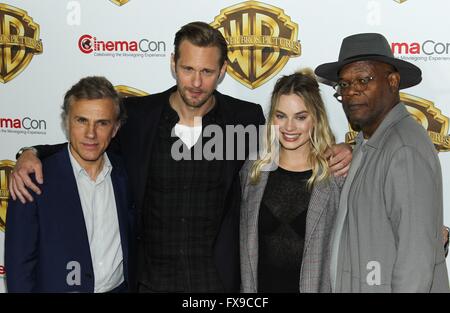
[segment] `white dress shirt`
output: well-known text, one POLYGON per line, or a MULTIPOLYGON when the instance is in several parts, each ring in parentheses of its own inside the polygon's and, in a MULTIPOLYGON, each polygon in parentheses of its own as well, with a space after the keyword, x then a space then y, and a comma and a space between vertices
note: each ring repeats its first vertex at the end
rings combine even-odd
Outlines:
POLYGON ((94 288, 94 292, 97 293, 110 291, 118 286, 124 281, 123 268, 123 258, 117 210, 111 176, 112 166, 106 152, 104 155, 104 163, 103 168, 97 177, 95 181, 91 179, 85 169, 81 167, 72 154, 68 145, 70 159, 76 180, 87 232, 91 255, 95 281, 94 288))

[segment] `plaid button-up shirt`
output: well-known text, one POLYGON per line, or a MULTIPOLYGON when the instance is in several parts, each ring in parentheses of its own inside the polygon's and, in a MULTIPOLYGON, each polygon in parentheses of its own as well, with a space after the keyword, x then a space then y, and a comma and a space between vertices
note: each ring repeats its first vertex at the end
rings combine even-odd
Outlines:
MULTIPOLYGON (((146 279, 146 288, 153 291, 172 292, 222 292, 223 288, 214 264, 213 255, 213 244, 219 228, 224 207, 223 174, 223 162, 219 160, 194 160, 194 149, 202 149, 209 138, 204 136, 203 132, 199 139, 189 151, 191 159, 175 161, 171 154, 172 146, 179 138, 171 135, 173 128, 179 119, 177 113, 167 104, 163 111, 152 151, 152 157, 146 192, 146 200, 143 214, 145 275, 146 279)), ((221 116, 217 105, 202 118, 203 131, 207 125, 216 124, 221 125, 221 116)))

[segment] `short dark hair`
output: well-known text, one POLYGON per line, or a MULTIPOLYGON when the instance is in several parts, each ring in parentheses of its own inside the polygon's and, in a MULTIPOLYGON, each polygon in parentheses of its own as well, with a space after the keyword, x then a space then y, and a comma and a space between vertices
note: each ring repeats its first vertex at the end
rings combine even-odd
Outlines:
POLYGON ((89 76, 82 79, 70 88, 66 93, 64 97, 64 101, 62 107, 62 111, 61 115, 63 124, 66 129, 66 120, 71 106, 73 102, 84 99, 91 100, 109 98, 113 101, 117 109, 117 120, 122 124, 126 118, 126 114, 122 104, 121 98, 109 80, 104 77, 98 76, 89 76))
POLYGON ((174 42, 174 46, 175 50, 174 55, 175 62, 177 62, 180 56, 179 47, 183 40, 187 40, 194 45, 200 47, 218 47, 221 53, 220 60, 220 66, 223 65, 227 57, 228 48, 227 43, 224 37, 220 31, 214 28, 210 25, 204 22, 196 21, 197 22, 192 22, 182 26, 180 30, 176 33, 174 42))

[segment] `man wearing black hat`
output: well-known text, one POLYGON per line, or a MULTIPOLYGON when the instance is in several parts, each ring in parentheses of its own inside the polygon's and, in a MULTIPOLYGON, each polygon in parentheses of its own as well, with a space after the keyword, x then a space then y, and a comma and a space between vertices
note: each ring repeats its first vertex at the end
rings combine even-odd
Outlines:
POLYGON ((360 132, 357 138, 352 164, 342 191, 339 210, 332 236, 331 271, 332 288, 334 292, 449 292, 449 283, 441 237, 443 218, 442 175, 437 153, 424 128, 413 119, 400 99, 399 90, 416 85, 421 82, 421 70, 413 64, 394 58, 388 42, 381 34, 365 33, 349 36, 343 40, 338 62, 328 63, 318 66, 315 71, 317 75, 332 83, 336 91, 335 97, 342 103, 347 118, 353 129, 360 132))

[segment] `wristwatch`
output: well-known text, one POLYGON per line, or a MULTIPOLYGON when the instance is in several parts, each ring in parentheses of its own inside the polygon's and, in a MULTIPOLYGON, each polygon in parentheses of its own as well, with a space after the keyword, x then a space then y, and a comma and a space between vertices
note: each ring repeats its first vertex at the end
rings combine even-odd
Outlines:
POLYGON ((32 147, 22 147, 17 153, 15 157, 16 157, 16 160, 20 159, 19 158, 23 153, 24 152, 28 150, 34 151, 33 152, 37 157, 38 155, 38 150, 36 148, 32 147))

